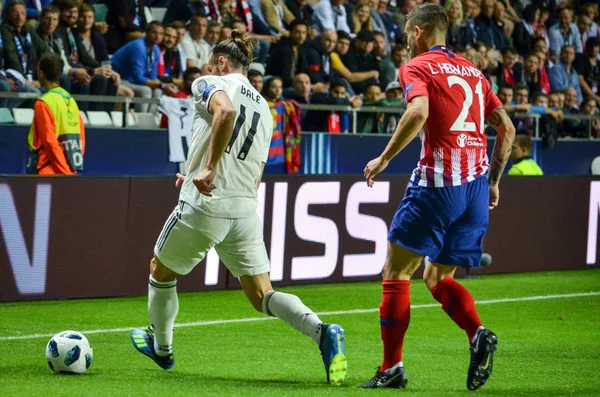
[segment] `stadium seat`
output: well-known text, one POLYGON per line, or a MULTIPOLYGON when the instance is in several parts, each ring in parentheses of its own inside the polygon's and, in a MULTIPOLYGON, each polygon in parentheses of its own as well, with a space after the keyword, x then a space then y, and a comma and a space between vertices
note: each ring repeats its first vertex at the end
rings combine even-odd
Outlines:
POLYGON ((591 164, 591 171, 592 175, 600 175, 600 156, 599 156, 595 158, 594 159, 591 164))
POLYGON ((156 115, 155 115, 151 113, 136 113, 135 116, 137 127, 145 129, 158 129, 159 125, 157 121, 156 115))
POLYGON ((106 5, 102 4, 93 4, 93 6, 95 10, 95 22, 106 22, 107 14, 107 10, 108 12, 106 5))
MULTIPOLYGON (((123 113, 120 111, 111 111, 110 113, 111 119, 112 117, 113 126, 121 128, 123 125, 123 113)), ((132 115, 131 113, 127 113, 128 118, 127 120, 128 124, 127 122, 128 127, 133 127, 137 125, 136 121, 132 115)))
POLYGON ((23 125, 30 125, 33 123, 34 111, 33 109, 22 108, 14 108, 13 111, 14 121, 15 119, 16 124, 23 125))
POLYGON ((0 108, 0 124, 13 124, 16 122, 15 121, 9 109, 5 108, 0 108))
POLYGON ((147 22, 150 23, 150 22, 155 20, 154 16, 153 16, 152 12, 149 7, 144 7, 144 11, 147 22))
POLYGON ((107 112, 101 111, 88 111, 87 114, 90 125, 96 127, 113 127, 113 122, 110 116, 107 112))
POLYGON ((80 111, 80 114, 82 118, 83 122, 85 126, 89 125, 89 121, 87 116, 84 111, 80 111))
POLYGON ((163 20, 167 10, 167 8, 157 7, 151 7, 150 9, 154 18, 154 20, 156 20, 162 23, 163 20))

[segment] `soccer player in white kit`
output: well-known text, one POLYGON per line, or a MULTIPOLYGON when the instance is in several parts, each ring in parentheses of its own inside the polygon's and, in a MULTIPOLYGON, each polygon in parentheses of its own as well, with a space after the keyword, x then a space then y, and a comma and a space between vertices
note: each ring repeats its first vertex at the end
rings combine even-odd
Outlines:
POLYGON ((208 60, 212 75, 199 77, 191 86, 195 104, 192 139, 188 161, 189 173, 185 176, 178 174, 175 186, 181 186, 179 203, 166 222, 154 248, 154 256, 150 264, 148 308, 151 325, 148 329, 136 329, 131 332, 131 339, 137 350, 152 359, 164 370, 174 367, 173 345, 173 328, 178 311, 177 276, 188 274, 205 256, 213 246, 233 276, 238 277, 246 295, 256 310, 281 319, 316 342, 320 349, 329 383, 339 385, 345 377, 347 366, 344 348, 344 331, 338 324, 325 324, 296 296, 272 290, 269 276, 270 264, 263 239, 262 226, 257 213, 257 191, 268 155, 273 128, 272 116, 266 101, 250 84, 244 74, 252 59, 252 42, 240 30, 233 30, 231 38, 216 45, 208 60))

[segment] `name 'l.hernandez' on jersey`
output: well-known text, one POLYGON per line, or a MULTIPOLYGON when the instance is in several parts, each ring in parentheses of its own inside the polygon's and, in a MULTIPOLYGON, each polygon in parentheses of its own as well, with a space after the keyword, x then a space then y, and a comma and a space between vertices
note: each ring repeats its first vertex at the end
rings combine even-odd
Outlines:
POLYGON ((406 102, 417 96, 427 96, 429 100, 429 116, 420 133, 422 147, 420 160, 410 179, 421 187, 433 187, 456 186, 467 183, 485 174, 489 167, 487 155, 487 141, 484 130, 485 118, 502 105, 480 70, 464 58, 451 52, 444 46, 437 46, 414 58, 399 70, 399 79, 404 90, 406 102))
POLYGON ((266 163, 273 129, 273 120, 267 102, 250 84, 247 78, 241 74, 234 73, 223 76, 201 76, 192 85, 195 107, 191 147, 188 158, 189 171, 181 190, 180 199, 210 216, 226 218, 242 218, 250 216, 257 210, 257 183, 262 171, 262 163, 266 163), (221 91, 226 92, 236 111, 236 116, 233 132, 229 143, 217 167, 214 183, 216 188, 212 193, 212 197, 201 195, 191 181, 204 167, 207 161, 211 135, 212 115, 208 111, 212 96, 221 91))

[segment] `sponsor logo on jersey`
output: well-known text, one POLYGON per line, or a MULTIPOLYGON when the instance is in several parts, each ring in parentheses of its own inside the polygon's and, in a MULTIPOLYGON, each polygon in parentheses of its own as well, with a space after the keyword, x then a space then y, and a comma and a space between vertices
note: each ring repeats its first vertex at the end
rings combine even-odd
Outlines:
POLYGON ((466 144, 467 139, 467 135, 463 133, 457 137, 457 144, 462 148, 464 148, 466 144))
POLYGON ((461 134, 457 136, 457 145, 462 148, 469 146, 482 147, 484 146, 484 142, 481 138, 469 136, 463 133, 461 133, 461 134))

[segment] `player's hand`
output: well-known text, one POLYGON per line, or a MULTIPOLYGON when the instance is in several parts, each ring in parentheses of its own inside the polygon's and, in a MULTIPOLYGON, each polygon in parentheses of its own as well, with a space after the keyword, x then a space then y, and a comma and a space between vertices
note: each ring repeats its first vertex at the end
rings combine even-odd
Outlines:
POLYGON ((196 178, 192 179, 194 184, 200 193, 210 197, 212 196, 211 192, 217 187, 213 183, 214 179, 216 175, 216 170, 205 167, 196 178))
POLYGON ((178 188, 180 188, 182 185, 185 179, 185 175, 178 173, 176 175, 177 180, 176 178, 175 186, 178 188))
POLYGON ((498 206, 499 198, 499 189, 498 185, 490 185, 489 188, 489 210, 491 210, 498 206))
POLYGON ((364 175, 367 181, 368 186, 371 187, 374 185, 374 177, 385 169, 388 165, 388 161, 384 159, 381 156, 377 158, 370 161, 367 165, 364 170, 364 175))

